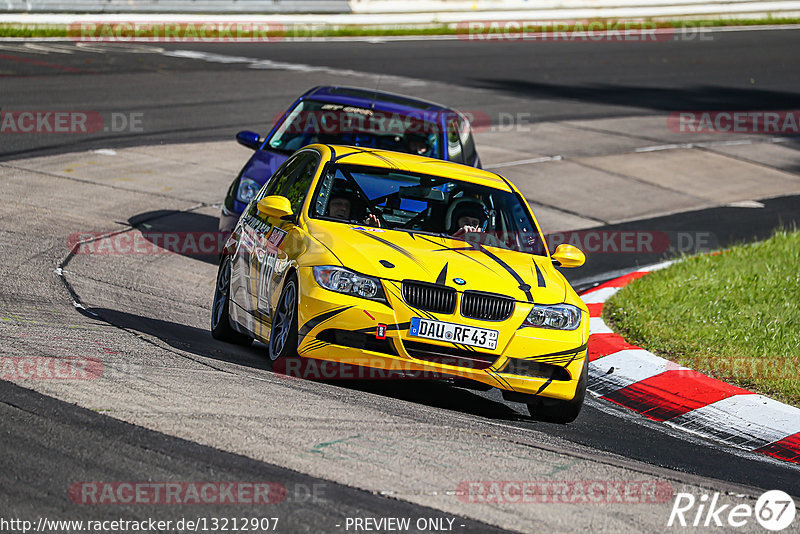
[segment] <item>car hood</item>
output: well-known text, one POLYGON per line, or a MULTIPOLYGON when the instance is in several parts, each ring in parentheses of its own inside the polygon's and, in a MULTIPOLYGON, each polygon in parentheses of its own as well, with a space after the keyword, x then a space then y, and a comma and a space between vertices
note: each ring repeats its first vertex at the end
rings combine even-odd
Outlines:
POLYGON ((527 254, 494 247, 472 246, 464 241, 407 232, 387 230, 320 220, 309 220, 307 227, 309 232, 335 255, 344 266, 360 273, 391 280, 413 280, 443 284, 458 290, 475 290, 507 295, 519 301, 551 304, 565 302, 567 290, 566 282, 547 257, 527 254))

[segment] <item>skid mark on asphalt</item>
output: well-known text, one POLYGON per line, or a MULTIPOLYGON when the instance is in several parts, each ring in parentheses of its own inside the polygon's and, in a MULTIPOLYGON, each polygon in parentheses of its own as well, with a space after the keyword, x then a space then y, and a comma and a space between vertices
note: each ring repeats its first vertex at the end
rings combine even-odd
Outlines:
MULTIPOLYGON (((327 448, 337 444, 343 443, 352 440, 357 439, 361 437, 361 435, 356 435, 332 441, 320 443, 313 446, 310 452, 318 454, 326 455, 327 448)), ((329 459, 336 459, 351 460, 351 458, 344 457, 340 456, 336 457, 325 456, 329 459)))
MULTIPOLYGON (((393 434, 369 436, 360 434, 314 444, 306 453, 301 453, 303 457, 356 463, 389 464, 393 462, 392 458, 401 457, 411 451, 434 451, 432 456, 417 455, 416 464, 430 468, 449 469, 454 466, 437 461, 440 456, 434 452, 446 446, 449 453, 454 453, 466 458, 477 449, 486 458, 505 461, 514 460, 530 460, 530 455, 525 453, 527 449, 520 449, 513 446, 505 447, 501 450, 494 446, 479 444, 469 450, 454 442, 445 443, 441 440, 419 437, 412 437, 393 434), (375 457, 376 453, 381 453, 381 460, 375 457)), ((563 461, 539 463, 530 467, 536 471, 536 476, 548 478, 569 470, 583 462, 580 458, 564 458, 563 461)))

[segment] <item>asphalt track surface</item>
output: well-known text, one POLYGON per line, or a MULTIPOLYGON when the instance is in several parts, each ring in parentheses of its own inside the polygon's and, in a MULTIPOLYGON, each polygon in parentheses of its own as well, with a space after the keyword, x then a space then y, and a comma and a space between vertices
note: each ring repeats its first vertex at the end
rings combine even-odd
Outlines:
MULTIPOLYGON (((349 517, 447 517, 439 511, 320 480, 316 478, 144 429, 61 402, 2 381, 0 387, 3 426, 0 438, 4 456, 14 461, 5 462, 0 479, 6 491, 0 502, 4 516, 58 518, 75 505, 67 490, 75 483, 74 474, 80 472, 86 481, 108 480, 110 473, 119 480, 180 481, 215 481, 228 482, 279 481, 282 486, 273 502, 261 507, 260 516, 252 516, 253 505, 207 504, 181 506, 181 516, 193 520, 198 517, 211 518, 255 517, 277 519, 278 532, 320 532, 333 530, 349 517)), ((69 518, 111 521, 116 519, 178 521, 175 511, 158 504, 145 506, 98 506, 82 514, 68 513, 69 518)), ((456 518, 458 531, 467 532, 501 532, 496 527, 464 518, 456 518)))
MULTIPOLYGON (((81 43, 83 53, 27 51, 14 42, 0 42, 0 108, 7 110, 42 109, 75 109, 76 104, 103 113, 144 113, 145 131, 55 139, 53 135, 20 134, 4 137, 0 159, 97 147, 218 139, 226 139, 243 127, 262 133, 298 94, 291 79, 304 71, 288 71, 264 66, 255 70, 246 63, 193 61, 146 51, 155 49, 201 51, 233 57, 260 59, 312 67, 373 73, 373 84, 408 94, 413 87, 394 86, 390 75, 442 82, 458 87, 474 88, 495 96, 490 100, 457 94, 441 95, 461 109, 480 109, 496 121, 498 112, 529 112, 534 121, 630 116, 681 110, 792 110, 800 106, 800 59, 795 52, 800 30, 697 34, 665 42, 477 42, 420 40, 376 42, 313 42, 141 44, 142 53, 132 54, 129 46, 112 43, 81 43)), ((75 50, 75 42, 58 43, 67 51, 75 50)))
MULTIPOLYGON (((795 53, 800 35, 797 31, 716 33, 714 39, 652 44, 608 43, 465 43, 454 41, 160 45, 164 50, 179 49, 329 68, 335 71, 253 70, 244 63, 199 62, 152 52, 83 52, 38 54, 0 48, 2 109, 90 109, 105 113, 145 113, 147 128, 142 132, 121 132, 95 136, 3 135, 0 158, 6 159, 98 148, 223 139, 244 128, 259 131, 303 89, 334 77, 349 78, 339 70, 350 69, 384 76, 383 87, 405 93, 414 89, 392 86, 391 76, 447 82, 493 95, 495 102, 482 101, 470 91, 450 95, 461 108, 481 105, 492 113, 525 109, 541 120, 616 117, 686 109, 797 109, 800 102, 800 60, 795 53)), ((280 479, 301 488, 319 479, 159 434, 2 382, 3 487, 18 489, 0 496, 1 508, 23 515, 70 509, 63 490, 79 472, 83 480, 155 480, 173 477, 183 480, 280 479), (94 458, 77 454, 91 446, 94 458)), ((800 478, 793 467, 748 456, 674 433, 615 407, 589 401, 580 419, 568 427, 547 426, 544 431, 552 437, 653 466, 654 472, 668 471, 717 481, 719 487, 779 488, 800 496, 800 478)), ((641 228, 670 230, 703 228, 716 234, 719 245, 767 236, 776 225, 796 223, 800 215, 800 198, 795 196, 765 200, 763 210, 714 208, 610 226, 605 229, 641 228)), ((413 390, 386 383, 329 384, 330 389, 375 394, 391 410, 393 398, 539 432, 542 426, 493 394, 477 394, 434 385, 413 390)), ((317 531, 335 520, 354 515, 388 515, 437 516, 438 511, 329 483, 324 500, 309 519, 307 502, 299 499, 280 511, 292 531, 317 531)), ((200 356, 218 358, 217 344, 190 327, 107 312, 100 315, 115 325, 148 333, 200 356)), ((657 258, 608 254, 572 277, 586 285, 596 276, 657 258)), ((121 509, 81 509, 69 516, 99 519, 98 514, 118 515, 121 509)), ((253 348, 237 364, 258 366, 253 348)), ((198 230, 213 228, 209 217, 190 222, 198 230)), ((465 530, 483 531, 490 527, 464 519, 465 530)), ((144 517, 150 510, 123 510, 144 517)), ((205 516, 225 513, 204 507, 205 516)), ((7 295, 6 304, 19 297, 7 295)))

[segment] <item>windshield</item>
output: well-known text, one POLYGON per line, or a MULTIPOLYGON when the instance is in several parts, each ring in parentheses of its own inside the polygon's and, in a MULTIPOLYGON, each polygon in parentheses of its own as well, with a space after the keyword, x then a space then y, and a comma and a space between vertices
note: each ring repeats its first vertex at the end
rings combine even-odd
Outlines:
POLYGON ((542 238, 526 207, 515 193, 462 181, 404 171, 356 165, 331 164, 319 183, 310 209, 312 217, 374 227, 440 236, 465 241, 475 246, 480 245, 491 246, 538 255, 546 255, 542 238))
POLYGON ((441 159, 441 151, 439 129, 436 112, 414 111, 408 114, 388 113, 361 107, 350 106, 311 100, 305 100, 296 105, 268 141, 267 145, 272 149, 291 153, 311 143, 324 143, 350 145, 390 150, 426 156, 441 159))

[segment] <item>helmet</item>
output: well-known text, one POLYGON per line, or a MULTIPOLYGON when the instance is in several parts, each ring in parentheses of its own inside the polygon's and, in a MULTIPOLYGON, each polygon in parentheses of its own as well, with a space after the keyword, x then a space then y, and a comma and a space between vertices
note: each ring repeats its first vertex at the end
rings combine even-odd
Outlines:
POLYGON ((448 208, 445 219, 445 226, 448 232, 452 234, 458 230, 458 220, 464 216, 474 217, 480 220, 482 225, 488 218, 488 214, 483 204, 478 199, 471 197, 462 197, 455 200, 448 208))
POLYGON ((365 217, 363 206, 358 194, 350 186, 345 180, 336 179, 332 187, 331 192, 328 198, 328 209, 330 209, 330 202, 336 198, 343 198, 348 200, 350 204, 350 220, 361 220, 365 217))

